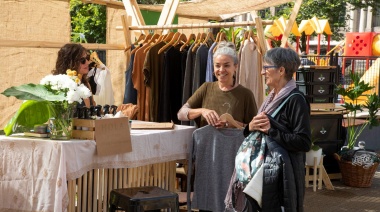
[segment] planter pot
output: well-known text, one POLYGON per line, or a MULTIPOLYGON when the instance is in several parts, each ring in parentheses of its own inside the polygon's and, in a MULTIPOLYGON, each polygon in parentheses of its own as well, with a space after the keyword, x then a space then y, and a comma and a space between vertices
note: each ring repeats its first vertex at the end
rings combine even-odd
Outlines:
POLYGON ((306 165, 311 166, 315 165, 314 164, 314 157, 317 157, 317 165, 319 164, 321 159, 322 153, 322 148, 320 148, 320 149, 316 151, 312 150, 311 150, 308 152, 306 152, 306 165))

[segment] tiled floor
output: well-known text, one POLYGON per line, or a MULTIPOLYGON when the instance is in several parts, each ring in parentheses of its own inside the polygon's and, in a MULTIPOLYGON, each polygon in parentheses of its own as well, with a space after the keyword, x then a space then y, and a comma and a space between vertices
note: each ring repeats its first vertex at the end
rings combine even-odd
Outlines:
POLYGON ((322 190, 318 190, 314 193, 312 187, 306 188, 305 205, 305 212, 338 212, 342 211, 353 212, 380 212, 380 167, 376 173, 370 188, 358 188, 350 187, 346 186, 339 181, 341 180, 333 180, 332 182, 335 190, 327 190, 324 186, 322 190))

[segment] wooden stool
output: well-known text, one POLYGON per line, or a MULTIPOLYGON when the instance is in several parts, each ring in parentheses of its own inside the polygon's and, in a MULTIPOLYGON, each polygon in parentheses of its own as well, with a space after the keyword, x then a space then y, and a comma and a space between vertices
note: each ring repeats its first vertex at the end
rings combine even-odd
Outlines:
POLYGON ((179 210, 178 194, 158 187, 152 186, 148 186, 146 187, 138 187, 119 189, 115 189, 111 191, 110 196, 109 211, 114 212, 117 210, 122 210, 130 212, 142 212, 148 210, 153 210, 170 208, 170 212, 178 212, 179 210))
POLYGON ((323 165, 323 156, 322 156, 319 164, 317 164, 317 157, 314 157, 314 163, 311 167, 311 165, 305 165, 306 172, 305 179, 305 187, 309 187, 309 181, 312 180, 313 182, 313 191, 315 192, 317 188, 317 179, 318 181, 318 189, 322 189, 322 182, 323 182, 328 190, 334 190, 334 188, 326 171, 323 165), (313 170, 313 176, 310 176, 310 168, 314 169, 313 170))

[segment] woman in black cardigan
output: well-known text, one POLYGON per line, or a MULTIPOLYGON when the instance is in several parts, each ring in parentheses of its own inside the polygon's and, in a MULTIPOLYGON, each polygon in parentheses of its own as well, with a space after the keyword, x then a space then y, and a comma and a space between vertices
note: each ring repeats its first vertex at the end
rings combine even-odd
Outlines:
POLYGON ((260 109, 258 115, 254 117, 247 127, 245 132, 252 131, 260 131, 264 133, 268 136, 263 165, 263 173, 261 207, 259 207, 256 201, 247 195, 246 211, 289 211, 300 212, 304 211, 303 204, 305 190, 304 186, 305 178, 305 152, 309 151, 311 146, 310 111, 310 105, 301 92, 296 88, 296 84, 293 76, 300 65, 300 59, 296 52, 287 48, 275 48, 270 50, 264 55, 263 68, 261 73, 265 78, 266 85, 272 89, 260 109), (269 116, 281 103, 291 96, 273 119, 269 116))

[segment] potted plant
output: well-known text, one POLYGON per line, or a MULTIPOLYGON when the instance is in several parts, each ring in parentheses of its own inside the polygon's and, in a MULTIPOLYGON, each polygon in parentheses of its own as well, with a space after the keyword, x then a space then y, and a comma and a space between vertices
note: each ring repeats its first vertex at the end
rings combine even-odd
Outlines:
POLYGON ((379 156, 375 153, 363 150, 355 150, 355 145, 359 136, 368 125, 370 130, 374 126, 378 126, 379 122, 376 118, 376 113, 378 112, 380 105, 380 97, 376 94, 368 94, 373 87, 361 80, 359 74, 355 73, 351 73, 350 77, 352 81, 352 84, 346 88, 342 85, 338 85, 335 90, 337 94, 341 95, 345 100, 344 104, 341 106, 346 109, 347 133, 347 146, 345 146, 334 156, 338 161, 342 176, 342 180, 344 184, 355 187, 370 187, 374 173, 377 169, 380 160, 379 156), (357 111, 365 111, 368 115, 363 124, 355 126, 357 119, 357 111))
POLYGON ((311 166, 315 165, 314 164, 314 159, 316 156, 317 160, 317 165, 319 164, 321 159, 322 153, 322 148, 314 143, 319 139, 314 138, 313 133, 313 128, 311 135, 312 133, 311 141, 312 143, 310 151, 306 152, 306 165, 311 166))

